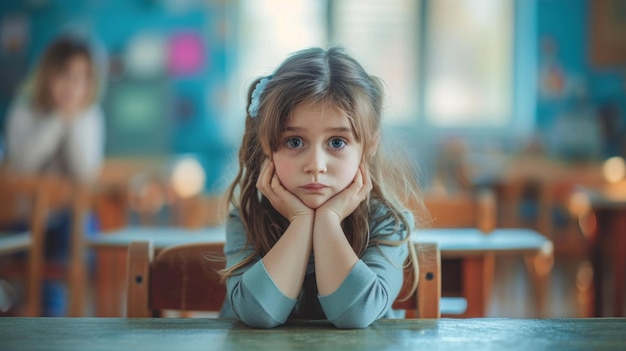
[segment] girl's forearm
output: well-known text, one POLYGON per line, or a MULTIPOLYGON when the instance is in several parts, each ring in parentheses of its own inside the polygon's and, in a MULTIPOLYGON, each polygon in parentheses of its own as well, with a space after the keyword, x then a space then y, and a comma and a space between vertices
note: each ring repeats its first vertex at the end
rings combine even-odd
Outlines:
POLYGON ((313 216, 303 216, 293 220, 285 232, 268 253, 264 256, 262 260, 265 267, 274 282, 281 292, 286 296, 295 299, 299 295, 304 279, 312 247, 312 238, 313 216))
POLYGON ((92 182, 96 179, 100 170, 104 156, 104 125, 103 118, 99 111, 94 109, 81 119, 77 120, 70 126, 65 149, 64 154, 67 163, 73 176, 82 181, 92 182))
POLYGON ((45 163, 49 162, 59 147, 66 133, 66 124, 61 120, 55 116, 38 117, 31 111, 26 108, 22 108, 11 112, 9 116, 6 135, 7 139, 8 158, 12 168, 18 171, 35 173, 41 171, 45 163))
POLYGON ((316 281, 319 293, 322 296, 328 295, 336 291, 344 281, 359 259, 355 253, 342 230, 339 218, 336 214, 328 211, 316 211, 315 220, 313 227, 313 249, 315 260, 316 281))

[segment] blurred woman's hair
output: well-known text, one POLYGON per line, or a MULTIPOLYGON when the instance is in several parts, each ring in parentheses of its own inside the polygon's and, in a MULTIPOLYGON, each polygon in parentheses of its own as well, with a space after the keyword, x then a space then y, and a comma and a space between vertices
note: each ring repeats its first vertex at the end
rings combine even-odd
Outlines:
POLYGON ((35 108, 43 112, 50 112, 55 108, 54 101, 51 91, 51 86, 54 80, 58 75, 67 70, 70 63, 74 58, 81 57, 85 59, 88 64, 88 91, 85 103, 85 107, 92 103, 96 98, 98 94, 98 78, 95 69, 94 60, 88 42, 69 36, 62 36, 51 43, 44 52, 38 64, 33 83, 32 102, 35 108))

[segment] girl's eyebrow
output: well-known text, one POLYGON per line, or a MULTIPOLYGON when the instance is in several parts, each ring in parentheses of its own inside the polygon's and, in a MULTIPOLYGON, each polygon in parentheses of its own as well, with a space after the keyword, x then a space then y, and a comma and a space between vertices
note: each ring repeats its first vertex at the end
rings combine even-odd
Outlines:
MULTIPOLYGON (((343 133, 352 133, 352 129, 349 127, 329 127, 323 130, 326 132, 343 133)), ((306 128, 295 127, 291 126, 287 126, 285 129, 285 132, 302 132, 306 131, 306 128)))

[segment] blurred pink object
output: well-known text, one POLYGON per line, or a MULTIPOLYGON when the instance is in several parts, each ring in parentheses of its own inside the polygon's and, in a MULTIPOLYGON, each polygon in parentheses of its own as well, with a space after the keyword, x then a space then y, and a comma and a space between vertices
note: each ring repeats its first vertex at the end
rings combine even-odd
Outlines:
POLYGON ((201 36, 196 33, 190 32, 186 32, 173 35, 170 41, 169 60, 168 59, 169 70, 171 74, 177 76, 194 74, 201 70, 205 59, 203 42, 201 36))

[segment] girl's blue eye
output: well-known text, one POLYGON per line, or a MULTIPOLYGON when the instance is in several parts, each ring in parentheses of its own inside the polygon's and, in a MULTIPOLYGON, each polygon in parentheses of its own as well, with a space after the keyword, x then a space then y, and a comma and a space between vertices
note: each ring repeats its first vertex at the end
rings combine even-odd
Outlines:
POLYGON ((293 149, 302 147, 303 143, 301 139, 299 138, 294 137, 287 139, 286 143, 288 148, 293 148, 293 149))
POLYGON ((334 149, 340 149, 346 146, 346 141, 340 138, 332 138, 329 142, 329 146, 334 149))

